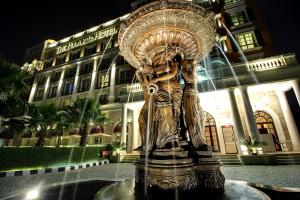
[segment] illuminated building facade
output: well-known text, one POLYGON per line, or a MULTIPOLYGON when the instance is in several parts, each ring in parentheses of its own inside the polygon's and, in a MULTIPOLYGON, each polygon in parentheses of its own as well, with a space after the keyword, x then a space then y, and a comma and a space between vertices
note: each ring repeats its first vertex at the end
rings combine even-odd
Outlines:
MULTIPOLYGON (((201 104, 206 113, 206 120, 205 137, 216 153, 225 154, 234 154, 241 153, 240 142, 251 136, 265 141, 269 144, 264 148, 266 152, 287 151, 295 151, 300 150, 300 130, 299 113, 300 91, 299 87, 300 67, 293 54, 277 55, 272 47, 270 36, 257 6, 253 0, 195 0, 195 2, 216 13, 215 18, 218 36, 216 40, 218 44, 207 58, 199 64, 198 77, 198 87, 200 94, 201 104), (232 34, 232 39, 230 36, 222 24, 226 25, 232 34), (234 70, 230 68, 227 58, 232 65, 234 70), (239 47, 235 44, 235 40, 239 47)), ((41 70, 36 73, 28 102, 38 104, 43 101, 54 102, 61 107, 70 104, 79 98, 98 97, 104 111, 111 120, 111 123, 101 127, 94 126, 88 138, 89 145, 110 143, 118 138, 124 138, 129 153, 140 144, 138 121, 139 113, 143 105, 143 94, 139 83, 134 80, 135 71, 118 53, 117 33, 121 22, 126 19, 126 15, 58 41, 47 40, 39 59, 43 65, 41 70)), ((65 135, 59 135, 62 145, 78 145, 80 137, 76 129, 65 135)), ((22 145, 27 146, 33 145, 38 138, 23 138, 22 145)), ((57 137, 47 138, 46 145, 54 147, 57 143, 57 137)), ((150 1, 139 1, 132 4, 134 9, 150 1)))

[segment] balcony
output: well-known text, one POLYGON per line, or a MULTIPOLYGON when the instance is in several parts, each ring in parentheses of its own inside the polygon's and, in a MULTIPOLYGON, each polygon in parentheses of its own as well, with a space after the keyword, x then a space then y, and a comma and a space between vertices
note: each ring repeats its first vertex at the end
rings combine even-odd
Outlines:
POLYGON ((131 85, 129 84, 120 85, 117 90, 116 96, 117 96, 120 102, 127 102, 129 94, 130 94, 130 99, 131 101, 133 97, 134 102, 135 101, 143 100, 143 95, 142 91, 143 91, 141 87, 140 83, 136 83, 131 85))
POLYGON ((224 6, 225 10, 227 10, 237 6, 240 6, 245 5, 245 0, 227 0, 227 1, 225 0, 225 4, 224 6))
POLYGON ((259 60, 251 61, 246 64, 248 71, 254 71, 256 72, 270 70, 274 70, 274 69, 287 67, 290 64, 296 64, 297 62, 294 55, 283 55, 279 56, 261 59, 259 60))

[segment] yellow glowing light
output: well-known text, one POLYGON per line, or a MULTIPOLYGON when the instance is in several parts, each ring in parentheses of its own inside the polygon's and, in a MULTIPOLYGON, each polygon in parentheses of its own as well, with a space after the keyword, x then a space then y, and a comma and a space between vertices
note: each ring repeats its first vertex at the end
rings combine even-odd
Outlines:
POLYGON ((36 189, 33 189, 26 193, 26 195, 25 200, 34 200, 38 198, 39 197, 39 193, 38 189, 34 188, 36 189))

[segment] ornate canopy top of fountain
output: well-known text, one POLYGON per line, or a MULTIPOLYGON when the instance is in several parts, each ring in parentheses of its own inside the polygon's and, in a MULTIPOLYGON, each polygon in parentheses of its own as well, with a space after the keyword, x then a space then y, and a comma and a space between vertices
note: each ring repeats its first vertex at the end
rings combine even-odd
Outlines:
POLYGON ((192 59, 196 61, 202 60, 211 50, 215 43, 215 35, 216 35, 214 19, 214 13, 206 10, 200 6, 185 0, 157 0, 143 6, 131 13, 126 20, 122 23, 119 31, 118 40, 121 54, 130 64, 136 68, 138 68, 146 64, 151 65, 157 63, 157 55, 169 48, 175 48, 177 53, 179 53, 186 59, 192 59))

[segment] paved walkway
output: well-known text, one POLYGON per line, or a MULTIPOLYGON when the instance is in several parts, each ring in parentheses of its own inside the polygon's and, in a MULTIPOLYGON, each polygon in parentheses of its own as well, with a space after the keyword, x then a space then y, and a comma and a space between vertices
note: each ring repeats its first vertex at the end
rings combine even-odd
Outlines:
MULTIPOLYGON (((0 198, 6 197, 22 191, 25 191, 40 184, 44 185, 62 182, 80 180, 90 179, 113 180, 120 180, 134 178, 134 168, 133 164, 121 163, 123 164, 109 164, 96 167, 77 170, 64 173, 44 174, 39 175, 23 176, 0 178, 0 198)), ((300 165, 296 166, 226 166, 222 167, 222 171, 226 178, 226 179, 239 180, 275 186, 288 187, 296 187, 300 188, 300 165)))

